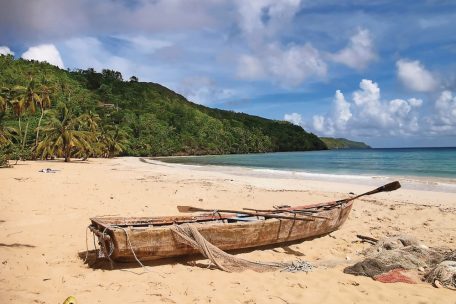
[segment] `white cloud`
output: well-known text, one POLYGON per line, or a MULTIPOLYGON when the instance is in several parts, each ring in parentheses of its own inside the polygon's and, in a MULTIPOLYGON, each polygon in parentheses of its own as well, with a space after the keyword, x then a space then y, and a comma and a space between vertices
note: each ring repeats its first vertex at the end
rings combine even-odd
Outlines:
POLYGON ((336 114, 332 116, 335 117, 335 126, 339 129, 344 130, 346 127, 347 122, 350 120, 353 115, 352 114, 350 110, 351 105, 345 99, 344 95, 342 94, 340 90, 337 90, 335 95, 334 102, 334 111, 336 114))
POLYGON ((299 86, 303 81, 312 76, 321 77, 325 76, 327 72, 327 68, 326 64, 322 59, 318 50, 308 44, 301 46, 292 46, 284 50, 276 45, 271 45, 269 48, 269 57, 266 57, 266 64, 269 69, 269 71, 276 79, 280 83, 286 86, 299 86))
POLYGON ((10 47, 4 46, 0 46, 0 55, 14 55, 14 51, 13 53, 9 48, 10 47))
POLYGON ((398 135, 409 135, 420 131, 418 113, 417 109, 422 105, 422 100, 413 98, 407 100, 401 99, 395 99, 388 101, 382 101, 378 84, 370 80, 364 79, 360 83, 360 89, 354 92, 352 96, 352 101, 347 101, 344 95, 339 91, 336 92, 333 102, 333 107, 331 112, 328 116, 316 115, 313 118, 313 127, 316 132, 320 134, 334 136, 355 136, 398 135))
POLYGON ((412 61, 404 59, 396 61, 397 71, 397 75, 400 80, 404 85, 406 87, 412 90, 420 92, 429 92, 433 91, 438 88, 438 82, 435 76, 424 67, 418 60, 412 61))
POLYGON ((274 36, 290 23, 293 17, 298 10, 301 2, 300 0, 255 0, 253 1, 237 0, 239 25, 244 35, 252 42, 274 36))
POLYGON ((333 120, 330 118, 325 118, 324 116, 320 115, 314 115, 313 118, 313 127, 316 132, 320 134, 331 136, 333 136, 335 132, 333 120))
POLYGON ((35 60, 39 61, 46 62, 64 69, 64 65, 58 49, 52 44, 43 44, 36 46, 30 47, 27 51, 22 54, 21 58, 28 60, 35 60))
POLYGON ((302 116, 299 114, 294 112, 294 113, 289 114, 285 114, 284 116, 284 120, 296 125, 301 126, 303 122, 302 120, 302 116))
POLYGON ((309 44, 301 45, 293 45, 283 48, 279 45, 274 43, 266 46, 257 56, 247 55, 241 55, 238 67, 238 75, 241 79, 258 80, 268 77, 275 82, 287 87, 296 87, 310 77, 323 78, 327 73, 327 66, 321 57, 319 51, 309 44))
POLYGON ((456 96, 451 91, 445 90, 441 94, 434 104, 435 110, 435 114, 427 119, 430 124, 430 131, 434 134, 439 133, 439 134, 443 133, 445 134, 456 135, 456 96))
POLYGON ((350 38, 350 42, 345 48, 334 54, 330 56, 333 61, 346 65, 351 68, 359 70, 366 68, 368 64, 372 61, 376 59, 376 55, 370 32, 366 29, 358 29, 358 31, 355 35, 350 38))
POLYGON ((238 22, 241 33, 249 48, 249 53, 244 53, 238 57, 237 76, 242 79, 253 80, 268 80, 286 87, 296 87, 311 77, 316 78, 325 78, 327 71, 327 66, 319 51, 309 43, 284 45, 280 40, 280 36, 287 31, 287 27, 291 25, 293 18, 300 8, 301 0, 284 0, 280 1, 272 0, 239 1, 237 2, 238 12, 238 22))

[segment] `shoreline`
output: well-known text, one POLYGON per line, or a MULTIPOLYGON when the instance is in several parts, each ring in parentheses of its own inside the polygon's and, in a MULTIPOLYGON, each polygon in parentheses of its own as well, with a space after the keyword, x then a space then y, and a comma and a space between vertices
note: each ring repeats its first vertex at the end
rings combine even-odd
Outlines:
MULTIPOLYGON (((175 206, 185 204, 207 208, 239 209, 246 207, 265 209, 277 204, 300 205, 332 201, 350 196, 349 192, 360 193, 372 190, 372 186, 360 184, 356 181, 335 182, 275 177, 253 176, 235 168, 226 171, 219 168, 193 167, 158 162, 144 163, 140 158, 127 157, 110 159, 90 159, 84 162, 41 161, 23 162, 13 168, 0 170, 1 195, 0 238, 0 272, 0 302, 41 303, 60 303, 71 294, 81 303, 105 302, 116 303, 155 302, 176 303, 301 303, 393 303, 443 303, 454 296, 454 291, 438 289, 426 284, 383 284, 366 277, 358 277, 342 273, 345 266, 354 264, 369 245, 358 241, 356 233, 377 238, 402 234, 415 236, 428 246, 454 248, 456 244, 456 203, 454 193, 406 189, 361 198, 355 201, 348 219, 342 227, 328 235, 295 244, 286 244, 236 253, 239 257, 255 261, 272 262, 288 262, 301 259, 319 267, 308 273, 291 273, 281 272, 257 273, 250 271, 231 273, 207 268, 207 261, 201 257, 146 263, 148 271, 135 264, 118 264, 114 269, 86 266, 78 255, 86 250, 86 229, 91 217, 107 215, 116 216, 154 216, 178 214, 175 206), (38 172, 45 167, 59 170, 54 173, 38 172)), ((89 249, 93 247, 90 234, 89 249)))
POLYGON ((311 180, 333 182, 350 183, 350 181, 356 180, 358 184, 368 185, 373 186, 379 183, 386 183, 397 180, 400 181, 404 189, 424 190, 441 192, 456 193, 456 178, 452 178, 429 176, 413 176, 391 175, 372 175, 336 174, 312 172, 296 169, 282 169, 248 166, 222 165, 190 163, 167 162, 163 159, 176 158, 182 157, 169 156, 171 157, 142 157, 143 160, 154 161, 169 165, 186 166, 200 170, 215 171, 231 173, 239 175, 245 175, 269 178, 279 178, 311 180))

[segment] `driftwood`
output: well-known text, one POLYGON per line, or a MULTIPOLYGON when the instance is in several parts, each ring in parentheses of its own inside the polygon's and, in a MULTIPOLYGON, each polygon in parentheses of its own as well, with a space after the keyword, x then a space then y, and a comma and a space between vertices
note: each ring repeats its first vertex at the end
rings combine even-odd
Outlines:
POLYGON ((379 240, 372 237, 361 235, 358 234, 357 236, 356 234, 357 238, 361 239, 361 242, 365 242, 375 245, 378 241, 379 240))

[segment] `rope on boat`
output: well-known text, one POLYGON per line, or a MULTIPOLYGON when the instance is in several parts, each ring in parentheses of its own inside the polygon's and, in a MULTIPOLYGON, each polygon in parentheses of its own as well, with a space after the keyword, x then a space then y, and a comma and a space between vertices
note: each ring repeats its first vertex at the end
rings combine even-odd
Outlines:
POLYGON ((278 270, 292 272, 302 271, 309 272, 313 267, 308 263, 303 261, 299 261, 291 263, 274 263, 256 262, 243 259, 227 253, 209 242, 198 230, 195 225, 187 224, 175 225, 169 227, 175 233, 183 243, 188 245, 198 250, 202 255, 208 259, 221 270, 229 272, 239 272, 247 269, 259 272, 274 271, 278 270))
MULTIPOLYGON (((88 237, 88 230, 89 232, 91 226, 89 224, 86 228, 86 236, 85 240, 86 246, 86 252, 85 257, 83 261, 83 263, 87 263, 89 255, 88 237)), ((95 234, 96 233, 92 232, 93 242, 94 249, 95 251, 97 250, 95 234)))
POLYGON ((145 265, 138 259, 131 243, 130 240, 127 230, 123 227, 117 226, 115 226, 115 228, 119 228, 123 230, 126 236, 126 239, 132 253, 134 257, 138 264, 142 267, 147 271, 149 271, 145 265))

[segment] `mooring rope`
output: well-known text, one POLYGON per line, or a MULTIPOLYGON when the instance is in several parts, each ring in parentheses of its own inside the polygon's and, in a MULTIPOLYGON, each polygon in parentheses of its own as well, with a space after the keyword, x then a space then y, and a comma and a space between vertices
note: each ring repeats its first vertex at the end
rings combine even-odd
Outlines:
POLYGON ((86 247, 86 253, 83 263, 85 264, 87 262, 89 253, 88 242, 88 234, 89 226, 87 226, 86 229, 85 233, 86 237, 85 239, 86 247))

